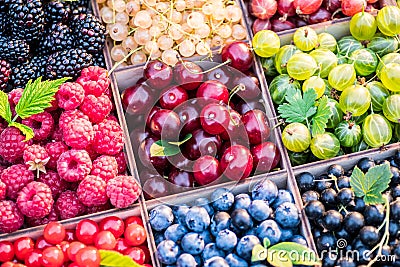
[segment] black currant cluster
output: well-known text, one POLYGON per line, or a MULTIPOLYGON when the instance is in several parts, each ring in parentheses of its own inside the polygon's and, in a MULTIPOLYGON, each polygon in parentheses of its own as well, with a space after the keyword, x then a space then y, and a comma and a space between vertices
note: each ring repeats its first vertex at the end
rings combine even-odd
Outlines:
POLYGON ((388 224, 386 216, 387 212, 385 205, 380 204, 372 205, 367 205, 362 198, 356 197, 350 183, 353 168, 346 172, 341 165, 336 164, 329 166, 327 172, 317 177, 308 172, 301 173, 296 178, 303 200, 305 212, 310 221, 316 246, 322 258, 323 267, 344 266, 348 267, 365 266, 374 259, 378 259, 372 266, 396 267, 400 266, 400 175, 399 171, 400 161, 400 152, 396 152, 394 156, 384 160, 376 161, 370 158, 361 158, 356 165, 362 172, 367 173, 370 168, 385 163, 390 164, 390 170, 393 175, 388 189, 382 193, 390 201, 390 215, 388 224), (388 235, 387 242, 381 242, 388 235))
POLYGON ((104 67, 104 58, 102 52, 105 42, 106 30, 99 19, 91 13, 88 0, 67 1, 57 0, 3 0, 0 4, 0 67, 0 90, 8 90, 14 87, 23 87, 31 79, 35 79, 41 76, 48 79, 54 79, 67 76, 76 78, 82 69, 91 65, 96 65, 104 67))

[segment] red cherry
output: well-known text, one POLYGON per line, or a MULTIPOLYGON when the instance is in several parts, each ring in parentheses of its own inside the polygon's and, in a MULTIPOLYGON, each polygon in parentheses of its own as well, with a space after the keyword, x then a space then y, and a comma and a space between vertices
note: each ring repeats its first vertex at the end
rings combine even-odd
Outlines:
POLYGON ((259 19, 257 18, 253 23, 252 28, 253 34, 255 34, 260 31, 263 30, 271 30, 271 24, 269 20, 268 19, 264 20, 259 19))
POLYGON ((269 138, 270 134, 270 129, 268 125, 268 119, 266 115, 263 111, 259 110, 250 110, 243 115, 242 120, 248 136, 250 144, 255 145, 267 140, 269 138))
POLYGON ((178 115, 180 119, 182 129, 181 131, 181 135, 185 135, 189 133, 191 133, 196 129, 200 128, 200 112, 199 103, 198 99, 192 99, 176 107, 175 111, 178 115))
MULTIPOLYGON (((152 107, 152 108, 147 116, 146 121, 146 126, 149 127, 150 127, 150 125, 151 119, 156 112, 161 109, 160 107, 156 106, 152 107)), ((141 129, 140 130, 143 134, 143 129, 141 129)), ((144 138, 141 140, 140 141, 144 140, 144 138)))
POLYGON ((189 188, 194 187, 194 183, 195 181, 192 173, 174 168, 170 173, 169 172, 168 181, 172 183, 174 186, 173 186, 176 190, 180 190, 184 188, 189 188))
POLYGON ((221 83, 226 85, 233 77, 232 72, 232 68, 226 66, 222 66, 220 67, 215 69, 207 72, 205 75, 206 75, 205 80, 207 81, 211 80, 215 80, 221 82, 221 83))
POLYGON ((13 244, 9 241, 0 241, 0 262, 5 262, 10 261, 14 259, 14 248, 13 244))
POLYGON ((71 261, 75 261, 76 257, 76 254, 82 249, 86 247, 86 245, 80 242, 76 241, 75 241, 71 243, 70 244, 68 250, 67 248, 67 253, 68 257, 71 261))
POLYGON ((28 237, 22 237, 14 241, 14 251, 15 255, 18 260, 24 261, 29 252, 33 251, 34 247, 34 243, 32 239, 28 237))
POLYGON ((158 173, 163 174, 168 167, 169 165, 167 158, 164 156, 151 156, 150 149, 153 143, 157 142, 161 138, 153 136, 150 136, 147 138, 140 144, 138 152, 138 156, 142 164, 146 167, 152 170, 154 170, 155 169, 158 173))
POLYGON ((79 222, 76 227, 76 235, 78 240, 87 245, 93 244, 94 240, 94 236, 99 232, 99 228, 97 224, 97 223, 92 220, 88 219, 84 219, 79 222))
POLYGON ((210 155, 214 156, 218 154, 222 144, 221 139, 218 135, 213 135, 206 132, 201 129, 197 129, 192 133, 192 137, 184 145, 184 149, 183 154, 189 159, 194 160, 204 155, 210 155))
POLYGON ((277 147, 274 143, 270 142, 264 142, 251 148, 251 152, 253 157, 253 162, 254 168, 256 173, 268 172, 269 171, 277 166, 280 160, 280 153, 277 147))
POLYGON ((125 239, 123 238, 118 238, 116 241, 116 245, 114 249, 116 251, 120 253, 124 254, 127 249, 131 247, 127 244, 125 239))
POLYGON ((243 72, 248 70, 252 66, 253 60, 253 55, 248 44, 242 41, 238 41, 230 43, 224 46, 221 53, 222 58, 223 62, 230 61, 229 65, 238 70, 243 72))
POLYGON ((58 244, 65 239, 65 229, 63 225, 58 222, 49 222, 45 227, 43 231, 43 236, 47 242, 48 242, 54 245, 58 244))
POLYGON ((188 95, 187 93, 182 87, 178 86, 173 86, 168 88, 164 89, 159 100, 160 106, 165 109, 168 109, 173 110, 174 108, 188 100, 188 95))
POLYGON ((147 260, 145 259, 146 255, 145 253, 141 248, 137 247, 131 247, 125 251, 125 255, 129 256, 131 258, 136 262, 139 264, 145 264, 143 263, 147 260))
POLYGON ((116 244, 116 240, 113 234, 109 231, 101 231, 96 234, 94 241, 96 248, 100 249, 109 250, 113 250, 116 244))
POLYGON ((76 240, 75 230, 71 229, 66 229, 65 234, 66 234, 64 240, 67 241, 71 242, 72 241, 76 240))
POLYGON ((200 119, 202 127, 207 133, 215 135, 219 134, 225 131, 229 124, 230 118, 228 109, 224 106, 215 103, 211 103, 204 107, 201 112, 200 119))
POLYGON ((35 248, 38 249, 42 250, 48 247, 50 247, 54 245, 50 243, 45 240, 43 236, 42 236, 37 239, 35 244, 35 248))
POLYGON ((123 92, 121 96, 122 100, 122 104, 124 108, 129 114, 138 115, 144 114, 151 109, 151 108, 155 103, 155 98, 154 93, 151 88, 143 84, 139 84, 128 88, 123 92))
POLYGON ((146 79, 147 79, 146 83, 151 87, 159 90, 164 88, 171 84, 173 77, 173 75, 172 68, 166 64, 158 60, 154 60, 149 62, 144 69, 144 73, 143 74, 146 79))
POLYGON ((124 236, 127 244, 131 245, 132 246, 137 246, 141 245, 145 242, 147 237, 146 232, 143 226, 136 224, 131 224, 125 229, 124 236))
POLYGON ((259 86, 259 82, 256 76, 251 72, 246 72, 246 75, 240 74, 238 71, 237 74, 234 79, 233 78, 230 84, 231 89, 232 88, 238 88, 236 95, 245 100, 251 100, 256 98, 260 96, 261 91, 259 86), (237 87, 240 86, 239 88, 237 87))
POLYGON ((60 267, 63 265, 64 261, 64 255, 61 249, 57 247, 49 247, 45 249, 44 249, 42 253, 41 263, 42 267, 60 267))
POLYGON ((232 180, 239 180, 247 178, 250 174, 252 170, 253 166, 253 159, 249 149, 241 145, 233 145, 227 149, 222 156, 220 162, 223 175, 232 180))
POLYGON ((196 97, 198 98, 202 98, 207 101, 208 100, 217 100, 218 102, 223 101, 226 105, 228 102, 229 96, 229 92, 226 86, 222 83, 218 81, 214 80, 210 80, 201 84, 197 91, 196 97))
POLYGON ((69 259, 67 251, 70 246, 70 243, 67 241, 63 241, 58 245, 56 246, 59 247, 62 251, 64 255, 64 262, 68 262, 69 259))
POLYGON ((173 111, 165 109, 161 109, 156 112, 153 116, 150 122, 150 129, 157 137, 161 137, 162 140, 179 140, 180 120, 178 115, 173 111))
POLYGON ((194 90, 200 85, 203 80, 203 75, 201 67, 194 63, 192 62, 186 61, 182 63, 178 63, 174 68, 173 75, 174 73, 174 79, 177 84, 186 90, 194 90))
POLYGON ((242 140, 246 141, 247 135, 243 122, 241 120, 241 115, 237 112, 234 110, 230 110, 230 118, 228 126, 225 130, 225 131, 220 134, 221 138, 225 140, 233 142, 234 141, 242 140))
POLYGON ((27 267, 41 267, 41 265, 42 251, 38 249, 35 249, 33 250, 27 254, 27 255, 24 262, 27 267))
POLYGON ((201 185, 206 185, 213 182, 219 178, 221 174, 220 165, 217 159, 211 156, 207 155, 201 157, 196 160, 193 169, 194 173, 194 177, 197 183, 201 185))
POLYGON ((264 110, 264 107, 262 103, 258 101, 254 101, 246 102, 242 100, 240 100, 236 103, 235 108, 235 110, 240 113, 239 114, 243 115, 247 112, 251 110, 259 109, 260 110, 264 110))
POLYGON ((88 266, 92 267, 96 267, 100 266, 100 263, 101 259, 99 251, 94 247, 89 246, 82 249, 77 253, 76 258, 76 263, 81 267, 88 267, 88 266))
POLYGON ((108 216, 100 221, 99 226, 99 230, 104 231, 109 231, 113 234, 115 238, 119 238, 123 234, 125 227, 125 225, 124 221, 120 218, 116 216, 108 216))

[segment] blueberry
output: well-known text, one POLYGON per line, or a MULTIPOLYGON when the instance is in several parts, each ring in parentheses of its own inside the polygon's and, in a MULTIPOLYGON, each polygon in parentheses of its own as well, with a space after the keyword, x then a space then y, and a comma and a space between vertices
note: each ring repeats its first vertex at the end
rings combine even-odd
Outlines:
POLYGON ((275 183, 269 180, 265 179, 266 180, 260 181, 255 184, 255 185, 252 189, 252 199, 255 200, 264 200, 268 202, 269 203, 271 203, 277 198, 278 194, 278 189, 275 183))
POLYGON ((211 258, 208 260, 204 262, 204 267, 229 267, 229 265, 225 260, 224 258, 216 256, 216 257, 211 258))
POLYGON ((343 221, 343 217, 338 211, 334 210, 329 210, 323 215, 322 220, 322 226, 329 231, 335 231, 340 229, 343 221))
POLYGON ((280 229, 278 225, 275 221, 271 220, 265 220, 258 226, 257 231, 257 236, 260 240, 264 240, 264 238, 268 238, 270 241, 271 245, 278 243, 281 237, 281 233, 280 229))
POLYGON ((340 177, 339 177, 337 181, 337 185, 339 189, 348 188, 352 187, 351 186, 350 182, 350 178, 347 176, 342 176, 340 177))
POLYGON ((239 241, 236 248, 236 252, 238 256, 246 260, 246 261, 250 261, 252 254, 253 247, 258 244, 261 244, 259 239, 255 236, 251 235, 245 235, 247 236, 243 236, 239 241))
POLYGON ((225 256, 225 254, 222 250, 218 249, 215 243, 210 243, 205 246, 203 251, 201 255, 203 260, 204 261, 205 261, 211 258, 216 256, 223 257, 225 256))
POLYGON ((231 217, 232 221, 232 225, 241 231, 245 231, 249 229, 253 226, 253 222, 251 217, 247 211, 243 209, 237 209, 232 212, 231 217))
POLYGON ((345 206, 346 206, 353 201, 355 196, 353 190, 352 190, 349 188, 341 188, 337 194, 337 201, 341 204, 345 206))
POLYGON ((155 244, 158 245, 160 243, 165 240, 164 233, 162 232, 157 232, 155 231, 153 232, 155 244))
POLYGON ((157 257, 161 263, 166 264, 175 264, 179 255, 180 255, 180 249, 179 247, 176 243, 171 240, 163 240, 157 247, 157 257))
POLYGON ((286 241, 290 240, 293 236, 293 231, 292 229, 288 229, 280 228, 281 234, 280 241, 286 241))
POLYGON ((199 198, 196 198, 193 202, 193 206, 199 206, 204 207, 207 211, 210 217, 211 216, 214 214, 214 210, 210 204, 208 199, 203 197, 199 198))
POLYGON ((229 230, 225 229, 225 230, 220 231, 216 237, 216 244, 219 249, 226 251, 231 251, 236 246, 237 242, 237 237, 235 233, 229 230))
POLYGON ((252 218, 257 221, 261 221, 265 220, 269 217, 272 212, 272 211, 267 202, 262 200, 253 200, 248 208, 248 211, 252 218))
POLYGON ((211 223, 210 227, 211 233, 214 237, 215 236, 219 233, 218 232, 224 229, 229 229, 229 228, 231 224, 231 217, 228 213, 220 211, 221 212, 216 212, 212 218, 211 219, 211 223))
POLYGON ((306 214, 309 219, 314 220, 321 218, 325 211, 325 207, 324 206, 321 202, 317 200, 314 200, 307 203, 304 208, 306 214))
POLYGON ((290 240, 290 242, 294 242, 304 246, 308 246, 306 239, 303 236, 299 235, 294 235, 290 240))
POLYGON ((249 195, 245 193, 237 195, 236 195, 234 199, 234 204, 233 208, 235 209, 239 209, 239 208, 243 209, 247 209, 249 206, 251 202, 251 199, 249 195))
POLYGON ((338 265, 336 266, 347 267, 355 267, 357 266, 353 259, 348 257, 345 257, 338 259, 336 264, 338 265))
POLYGON ((400 235, 400 227, 399 223, 395 223, 397 222, 391 220, 389 224, 389 233, 391 237, 397 239, 400 235))
POLYGON ((188 253, 192 255, 199 255, 203 250, 205 246, 205 243, 203 238, 200 234, 196 233, 188 233, 182 238, 181 245, 183 250, 188 253))
POLYGON ((280 189, 279 188, 277 197, 272 204, 272 208, 276 209, 279 205, 285 202, 289 202, 294 203, 294 199, 292 193, 289 191, 285 189, 280 189))
POLYGON ((283 228, 293 228, 299 225, 300 221, 299 211, 295 204, 287 202, 286 202, 278 206, 278 207, 275 211, 275 219, 278 224, 283 228))
POLYGON ((249 267, 269 267, 267 265, 259 263, 255 263, 257 264, 253 264, 249 267))
POLYGON ((247 230, 244 235, 253 235, 257 236, 257 226, 255 227, 253 227, 247 230))
POLYGON ((310 190, 313 190, 315 185, 314 181, 315 179, 314 175, 308 172, 304 172, 300 174, 296 177, 297 184, 298 182, 299 189, 303 192, 310 190))
POLYGON ((231 225, 230 230, 234 232, 237 236, 240 236, 238 237, 245 235, 242 233, 247 233, 247 232, 252 230, 253 229, 255 228, 253 227, 246 231, 243 231, 233 225, 231 225))
POLYGON ((344 217, 343 224, 344 229, 351 234, 357 234, 359 231, 365 224, 364 216, 360 213, 358 212, 350 212, 344 217))
POLYGON ((248 267, 248 265, 246 261, 235 254, 231 253, 225 257, 225 259, 229 265, 231 267, 248 267))
POLYGON ((336 192, 333 188, 329 188, 329 189, 324 190, 321 194, 320 200, 324 205, 331 206, 336 206, 336 198, 337 194, 336 192))
POLYGON ((191 255, 187 253, 183 253, 185 254, 181 254, 178 258, 176 264, 177 267, 196 267, 197 265, 195 258, 191 255))
POLYGON ((169 226, 164 233, 165 239, 174 241, 176 243, 181 240, 184 235, 188 233, 188 232, 187 228, 183 225, 179 224, 174 224, 170 226, 169 226))
POLYGON ((149 216, 149 221, 152 228, 156 231, 160 231, 164 230, 172 224, 174 220, 174 216, 171 208, 165 205, 159 205, 151 210, 149 216))
POLYGON ((322 233, 320 237, 317 238, 316 244, 319 251, 326 251, 330 249, 335 249, 337 240, 333 234, 328 232, 329 233, 322 233))
POLYGON ((368 171, 370 168, 375 166, 375 163, 373 159, 369 158, 363 158, 358 161, 357 166, 360 170, 364 172, 364 173, 368 171))
POLYGON ((213 238, 209 230, 206 230, 204 231, 200 233, 199 233, 202 237, 204 240, 205 244, 207 244, 213 242, 213 238))
POLYGON ((305 192, 302 194, 302 200, 304 204, 306 204, 311 201, 315 200, 319 200, 320 195, 315 191, 314 190, 310 190, 305 192))
POLYGON ((210 219, 209 215, 204 207, 195 206, 190 208, 186 215, 185 221, 188 228, 189 229, 195 232, 202 232, 206 229, 207 229, 210 224, 210 219))
POLYGON ((344 169, 341 165, 337 164, 334 164, 329 166, 327 172, 328 176, 331 175, 332 175, 338 178, 343 175, 344 175, 344 169))
POLYGON ((355 203, 353 207, 352 206, 352 210, 356 211, 361 213, 364 212, 365 208, 365 203, 363 199, 364 198, 355 197, 354 201, 355 203))
POLYGON ((385 215, 384 206, 379 204, 377 205, 370 205, 366 206, 363 214, 365 219, 366 225, 378 226, 381 225, 384 219, 385 215))
POLYGON ((189 210, 189 207, 186 205, 177 205, 172 207, 172 211, 175 218, 174 221, 174 223, 179 224, 185 224, 185 220, 186 214, 189 210))
POLYGON ((200 255, 195 255, 193 256, 197 264, 197 266, 202 266, 203 265, 203 261, 200 255))
POLYGON ((395 220, 399 221, 400 219, 400 201, 399 199, 395 201, 390 204, 390 212, 391 218, 393 218, 395 220))
POLYGON ((212 205, 216 211, 228 211, 232 206, 234 202, 234 196, 228 189, 224 188, 219 188, 212 193, 211 197, 212 205))
POLYGON ((376 227, 372 226, 365 226, 360 230, 359 234, 361 241, 366 245, 370 247, 374 246, 375 245, 379 242, 379 238, 380 236, 378 231, 376 227))

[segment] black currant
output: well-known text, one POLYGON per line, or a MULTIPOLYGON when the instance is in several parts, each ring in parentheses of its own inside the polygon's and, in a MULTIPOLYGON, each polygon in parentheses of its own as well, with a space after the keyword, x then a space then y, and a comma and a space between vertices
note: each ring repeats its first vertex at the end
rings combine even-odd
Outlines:
POLYGON ((334 165, 329 166, 327 172, 328 176, 331 175, 333 175, 338 178, 343 175, 344 175, 344 169, 341 165, 337 164, 332 164, 334 165))
POLYGON ((336 244, 337 240, 335 236, 331 233, 322 233, 320 237, 317 238, 316 244, 319 251, 325 251, 330 249, 328 248, 334 249, 336 248, 336 244))
POLYGON ((396 185, 398 186, 393 187, 391 191, 392 196, 395 200, 397 197, 400 197, 400 185, 396 185))
MULTIPOLYGON (((324 190, 331 187, 332 186, 332 182, 330 181, 315 181, 315 190, 320 193, 324 190)), ((329 179, 327 175, 320 175, 317 180, 324 180, 329 179)))
POLYGON ((348 257, 345 257, 338 259, 336 265, 342 267, 355 267, 357 266, 353 259, 348 257))
POLYGON ((349 203, 353 201, 355 196, 353 190, 352 190, 349 188, 341 188, 337 194, 337 199, 339 203, 345 206, 349 204, 349 203))
POLYGON ((343 226, 350 234, 357 234, 360 230, 365 224, 364 217, 361 213, 357 212, 350 212, 344 217, 343 226))
POLYGON ((395 239, 399 238, 400 234, 400 227, 399 223, 394 222, 396 221, 391 220, 389 224, 389 233, 390 237, 395 238, 395 239))
POLYGON ((313 200, 319 200, 320 195, 315 191, 313 190, 309 190, 302 194, 302 200, 304 204, 305 204, 313 200))
POLYGON ((370 168, 375 166, 375 163, 373 159, 369 158, 363 158, 358 161, 357 166, 360 170, 364 172, 364 173, 368 171, 370 168))
POLYGON ((393 157, 394 161, 399 165, 400 165, 400 151, 396 151, 393 157))
POLYGON ((400 172, 398 168, 396 167, 391 166, 390 169, 393 176, 392 175, 391 181, 391 185, 399 185, 400 183, 400 172))
POLYGON ((322 267, 335 267, 336 263, 336 261, 338 257, 337 253, 336 253, 332 251, 327 252, 329 253, 325 253, 323 254, 322 263, 322 267))
POLYGON ((392 158, 392 159, 389 160, 391 166, 398 168, 400 167, 400 166, 396 160, 392 158))
POLYGON ((342 220, 343 222, 343 217, 338 211, 334 210, 329 210, 323 215, 322 220, 322 226, 329 231, 335 231, 341 228, 342 220))
POLYGON ((325 207, 324 206, 320 201, 316 200, 312 200, 306 204, 304 209, 306 214, 309 219, 314 220, 321 218, 325 211, 325 207))
POLYGON ((397 200, 391 203, 390 206, 390 212, 391 218, 395 220, 396 221, 400 221, 400 199, 397 199, 397 200))
POLYGON ((376 227, 372 226, 365 226, 360 230, 359 234, 361 241, 367 246, 372 247, 376 245, 379 241, 380 237, 379 233, 376 227))
POLYGON ((351 187, 350 184, 350 178, 347 176, 342 176, 338 178, 337 185, 339 189, 345 188, 349 188, 351 187))
POLYGON ((365 203, 363 199, 364 198, 361 198, 355 197, 354 202, 354 206, 352 206, 352 210, 354 211, 361 212, 361 213, 364 212, 365 208, 365 203))
POLYGON ((351 236, 344 228, 341 228, 341 229, 335 232, 335 234, 336 238, 341 239, 349 240, 351 236))
POLYGON ((372 205, 366 206, 366 207, 363 213, 365 219, 365 223, 366 225, 377 226, 381 225, 384 219, 385 215, 384 206, 380 204, 376 205, 372 205))
POLYGON ((314 183, 315 176, 308 172, 305 172, 300 174, 296 177, 297 184, 298 182, 299 189, 303 192, 313 189, 315 184, 314 183))
POLYGON ((337 194, 335 190, 333 188, 329 188, 325 190, 321 193, 321 195, 320 199, 323 204, 330 206, 336 206, 336 198, 337 194))
POLYGON ((358 237, 354 239, 352 243, 352 247, 357 250, 358 250, 358 248, 365 246, 362 242, 360 238, 358 237))
POLYGON ((363 245, 358 248, 355 249, 358 251, 359 258, 358 256, 358 264, 367 264, 372 260, 371 249, 367 247, 364 245, 363 245))

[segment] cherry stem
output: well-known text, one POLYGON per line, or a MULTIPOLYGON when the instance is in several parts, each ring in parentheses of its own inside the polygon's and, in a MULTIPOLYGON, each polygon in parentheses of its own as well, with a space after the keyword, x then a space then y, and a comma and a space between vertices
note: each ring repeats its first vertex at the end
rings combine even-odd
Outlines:
MULTIPOLYGON (((178 53, 178 58, 180 62, 181 62, 184 68, 189 72, 193 74, 205 74, 209 72, 219 68, 232 62, 231 61, 229 58, 228 60, 213 67, 205 71, 199 72, 195 72, 191 70, 186 67, 186 61, 185 63, 179 54, 178 53)), ((200 62, 202 61, 198 61, 196 62, 200 62)))
POLYGON ((115 63, 111 70, 109 71, 108 72, 108 76, 121 64, 127 60, 132 54, 142 49, 144 47, 142 46, 137 48, 133 50, 132 50, 120 61, 115 63))

